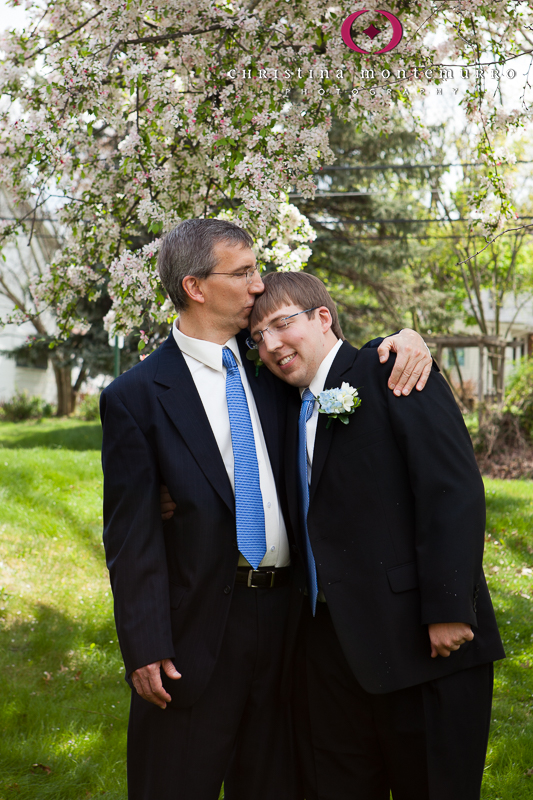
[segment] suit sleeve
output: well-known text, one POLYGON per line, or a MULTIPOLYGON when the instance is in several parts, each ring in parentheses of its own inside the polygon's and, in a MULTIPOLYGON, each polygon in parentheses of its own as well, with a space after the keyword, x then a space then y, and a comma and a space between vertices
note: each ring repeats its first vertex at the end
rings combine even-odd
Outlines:
MULTIPOLYGON (((401 331, 394 332, 396 333, 386 335, 385 337, 378 337, 370 340, 366 343, 360 348, 361 350, 373 348, 378 348, 380 344, 384 341, 384 339, 401 333, 401 331)), ((440 368, 434 358, 432 358, 432 364, 434 369, 438 372, 440 372, 440 368)))
POLYGON ((474 597, 481 578, 485 528, 485 492, 470 438, 460 411, 444 378, 434 368, 424 391, 411 393, 408 397, 396 398, 383 387, 396 440, 406 459, 410 483, 415 498, 416 520, 416 553, 423 624, 443 622, 464 622, 475 626, 474 597))
MULTIPOLYGON (((362 350, 372 348, 377 348, 381 344, 385 337, 378 337, 371 340, 370 340, 366 343, 360 348, 362 350)), ((395 334, 390 334, 393 335, 395 334)))
POLYGON ((109 388, 101 396, 101 415, 103 430, 102 463, 104 475, 104 530, 103 537, 113 593, 117 632, 127 674, 144 665, 174 656, 171 632, 167 566, 159 497, 160 478, 154 452, 136 421, 116 393, 109 388))

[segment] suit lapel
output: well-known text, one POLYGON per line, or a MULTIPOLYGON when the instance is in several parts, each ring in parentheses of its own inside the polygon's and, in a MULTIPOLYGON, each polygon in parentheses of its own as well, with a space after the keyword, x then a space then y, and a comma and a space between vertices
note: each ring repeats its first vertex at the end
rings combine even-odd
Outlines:
MULTIPOLYGON (((312 472, 310 490, 310 503, 313 497, 326 461, 336 426, 343 426, 339 421, 333 420, 327 429, 328 417, 324 414, 319 414, 313 456, 312 472)), ((340 387, 344 379, 344 374, 352 367, 358 351, 345 341, 339 350, 334 360, 325 382, 324 389, 340 387)))
POLYGON ((195 459, 209 481, 233 513, 235 504, 232 488, 217 444, 213 432, 193 379, 182 354, 171 333, 167 340, 159 349, 159 362, 154 381, 169 388, 159 394, 158 398, 170 419, 178 430, 195 459))
POLYGON ((295 391, 290 397, 287 410, 287 417, 285 451, 285 467, 287 498, 290 519, 293 531, 298 532, 301 527, 300 504, 299 498, 300 494, 298 483, 298 421, 301 405, 299 394, 295 391))

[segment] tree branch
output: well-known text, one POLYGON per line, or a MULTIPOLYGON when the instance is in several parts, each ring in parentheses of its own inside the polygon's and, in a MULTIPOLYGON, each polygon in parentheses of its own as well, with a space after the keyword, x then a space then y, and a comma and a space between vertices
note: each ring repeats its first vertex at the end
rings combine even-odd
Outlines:
POLYGON ((88 24, 94 19, 103 13, 105 9, 102 9, 87 20, 79 25, 74 29, 50 42, 24 58, 25 61, 36 56, 48 48, 61 41, 69 37, 80 30, 88 24))
POLYGON ((154 43, 173 40, 184 36, 201 34, 217 30, 225 29, 227 27, 220 24, 216 24, 205 29, 197 29, 186 31, 182 31, 171 34, 164 34, 156 36, 141 37, 136 39, 120 39, 115 43, 105 66, 109 66, 116 50, 121 46, 125 46, 137 44, 154 43))
POLYGON ((480 254, 486 249, 495 241, 499 238, 507 233, 517 231, 524 229, 533 227, 533 224, 527 224, 529 225, 520 226, 516 228, 508 229, 499 234, 486 244, 486 246, 479 251, 474 254, 463 261, 457 262, 456 266, 459 266, 469 261, 474 258, 480 254))

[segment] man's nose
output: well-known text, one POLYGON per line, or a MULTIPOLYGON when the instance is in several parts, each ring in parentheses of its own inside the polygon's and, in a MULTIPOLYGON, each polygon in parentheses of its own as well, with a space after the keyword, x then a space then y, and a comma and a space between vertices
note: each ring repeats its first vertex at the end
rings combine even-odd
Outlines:
POLYGON ((270 353, 276 352, 282 345, 281 338, 277 335, 271 333, 269 329, 265 329, 263 333, 263 339, 266 350, 270 353))
POLYGON ((264 285, 258 269, 254 273, 253 278, 250 284, 248 284, 248 292, 255 295, 260 294, 264 291, 264 285))

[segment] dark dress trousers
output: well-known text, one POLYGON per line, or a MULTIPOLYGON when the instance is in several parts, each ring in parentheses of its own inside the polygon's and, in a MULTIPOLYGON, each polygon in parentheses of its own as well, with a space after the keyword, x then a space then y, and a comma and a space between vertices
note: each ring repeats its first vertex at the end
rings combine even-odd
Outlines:
MULTIPOLYGON (((114 599, 117 632, 128 676, 139 667, 171 657, 183 678, 175 681, 164 678, 164 684, 173 699, 165 711, 145 701, 133 691, 128 738, 128 783, 130 800, 217 800, 223 779, 228 800, 294 800, 294 766, 286 704, 281 703, 279 689, 289 588, 253 589, 234 585, 238 559, 234 496, 218 446, 186 362, 172 335, 148 358, 115 380, 102 394, 104 497, 104 540, 114 599), (161 522, 159 491, 164 482, 177 506, 172 521, 161 522)), ((262 368, 256 378, 254 365, 243 357, 258 410, 275 479, 280 484, 288 388, 262 368)), ((241 353, 245 354, 244 336, 238 336, 241 353)))
MULTIPOLYGON (((398 799, 455 797, 473 800, 479 793, 490 714, 492 662, 504 654, 482 568, 485 521, 484 488, 464 422, 446 382, 434 369, 424 391, 398 398, 386 387, 391 365, 380 365, 373 350, 358 351, 344 342, 333 363, 324 388, 340 387, 343 381, 358 389, 361 402, 346 425, 319 414, 314 450, 307 526, 326 605, 319 603, 314 620, 304 593, 304 569, 299 569, 299 599, 294 600, 291 626, 301 613, 295 685, 297 728, 306 780, 306 800, 329 799, 388 800, 390 788, 398 799), (431 659, 428 623, 463 622, 471 625, 476 637, 448 657, 431 659), (356 763, 360 764, 360 787, 353 785, 356 763), (473 757, 470 771, 462 754, 473 757), (341 738, 332 736, 335 729, 346 731, 341 738)), ((290 395, 287 434, 287 464, 296 463, 299 398, 290 395)), ((300 530, 296 470, 286 469, 292 526, 300 530)))

